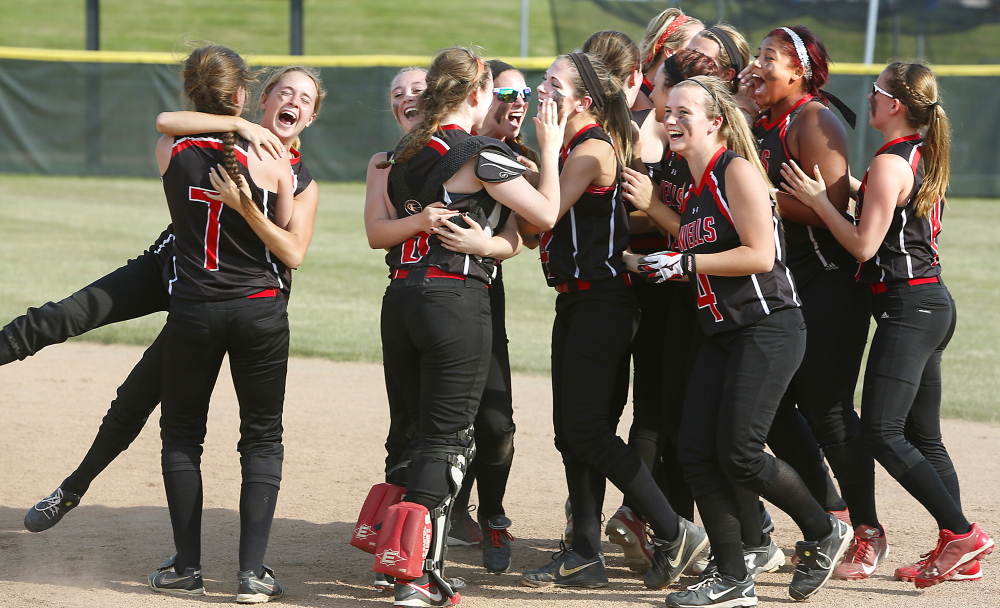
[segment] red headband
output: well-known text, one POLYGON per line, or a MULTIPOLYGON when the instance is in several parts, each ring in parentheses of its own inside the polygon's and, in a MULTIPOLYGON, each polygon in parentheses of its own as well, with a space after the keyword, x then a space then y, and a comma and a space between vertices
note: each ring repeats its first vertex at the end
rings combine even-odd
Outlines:
POLYGON ((680 14, 670 23, 651 50, 644 63, 649 64, 661 50, 663 45, 669 37, 677 31, 685 23, 691 19, 688 15, 680 14))

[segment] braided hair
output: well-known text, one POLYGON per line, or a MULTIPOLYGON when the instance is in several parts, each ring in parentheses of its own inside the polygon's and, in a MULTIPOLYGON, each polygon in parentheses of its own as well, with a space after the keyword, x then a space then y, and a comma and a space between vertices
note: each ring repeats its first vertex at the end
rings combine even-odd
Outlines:
MULTIPOLYGON (((222 115, 237 115, 242 108, 235 102, 241 88, 245 91, 256 82, 256 75, 241 56, 230 48, 219 45, 205 45, 194 50, 185 61, 183 71, 183 93, 199 112, 222 115)), ((234 151, 236 136, 234 132, 221 133, 223 144, 223 167, 238 187, 243 185, 243 180, 234 151)), ((255 205, 245 194, 242 189, 238 189, 242 207, 246 212, 255 205)))
POLYGON ((940 101, 937 81, 931 69, 922 64, 895 62, 885 68, 886 88, 906 107, 906 120, 911 126, 925 131, 923 149, 924 181, 916 195, 914 204, 917 217, 923 217, 927 215, 939 199, 943 199, 950 179, 950 126, 945 110, 940 101))

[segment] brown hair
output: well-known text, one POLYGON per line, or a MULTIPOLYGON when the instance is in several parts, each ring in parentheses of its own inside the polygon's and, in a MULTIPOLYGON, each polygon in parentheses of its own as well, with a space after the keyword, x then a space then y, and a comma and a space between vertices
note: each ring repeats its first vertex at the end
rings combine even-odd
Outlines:
POLYGON ((723 123, 719 131, 720 135, 726 142, 726 147, 741 156, 755 166, 761 175, 769 190, 773 188, 759 157, 751 130, 729 88, 729 84, 714 76, 694 76, 676 85, 676 88, 687 87, 702 93, 704 98, 704 107, 707 118, 713 119, 722 115, 723 123))
POLYGON ((697 75, 718 76, 719 69, 715 61, 701 52, 687 49, 682 49, 664 61, 665 78, 663 85, 665 89, 675 86, 682 81, 697 75), (680 79, 675 82, 668 67, 668 62, 673 64, 680 79))
MULTIPOLYGON (((183 93, 193 104, 196 111, 213 114, 226 115, 236 115, 240 110, 234 99, 241 88, 248 91, 250 85, 256 83, 256 73, 252 71, 240 55, 228 47, 210 44, 195 49, 184 62, 183 75, 183 93)), ((226 132, 220 135, 224 145, 223 152, 224 166, 228 174, 238 186, 242 186, 243 181, 234 152, 236 133, 226 132)), ((240 200, 244 210, 248 210, 255 205, 240 189, 240 200)))
POLYGON ((648 24, 643 36, 640 46, 640 52, 642 60, 641 69, 644 73, 655 61, 663 48, 672 51, 679 50, 685 37, 683 30, 692 25, 703 27, 703 23, 698 19, 687 16, 678 8, 668 8, 652 19, 648 24), (672 25, 678 25, 665 39, 660 40, 672 25))
MULTIPOLYGON (((403 137, 395 150, 393 162, 405 162, 413 157, 430 141, 433 134, 438 128, 440 119, 459 108, 474 90, 483 89, 491 80, 490 72, 479 55, 469 48, 457 46, 442 50, 434 59, 426 75, 426 87, 417 101, 417 108, 421 119, 417 126, 403 137)), ((392 162, 384 161, 377 164, 376 168, 387 168, 392 162)))
POLYGON ((723 70, 734 68, 737 73, 732 82, 728 84, 731 92, 736 93, 739 86, 738 74, 741 70, 740 65, 744 68, 750 64, 751 52, 750 45, 735 27, 725 22, 720 22, 712 27, 720 31, 732 40, 740 57, 732 57, 728 51, 726 45, 719 35, 709 29, 704 29, 695 36, 705 38, 716 42, 719 46, 719 61, 723 70))
POLYGON ((640 65, 640 54, 639 49, 627 34, 613 30, 604 30, 595 33, 589 37, 582 47, 582 52, 599 57, 611 73, 624 83, 640 65))
MULTIPOLYGON (((601 84, 606 100, 601 109, 595 104, 590 105, 590 111, 607 134, 611 137, 618 160, 624 166, 628 166, 632 160, 633 154, 631 125, 632 117, 621 80, 610 71, 600 58, 586 54, 601 84)), ((583 79, 579 73, 576 65, 569 55, 563 55, 558 58, 564 60, 574 77, 572 82, 575 98, 582 99, 588 96, 594 99, 596 92, 588 91, 583 79)))
POLYGON ((939 199, 943 199, 950 180, 950 131, 949 122, 944 108, 940 103, 937 81, 931 69, 922 64, 895 62, 885 68, 886 87, 906 108, 906 120, 912 126, 925 131, 923 149, 924 180, 915 198, 914 204, 917 217, 926 216, 939 199))
MULTIPOLYGON (((268 95, 274 88, 283 76, 291 72, 300 72, 312 79, 317 91, 314 106, 314 114, 318 116, 322 103, 326 96, 327 92, 322 83, 322 79, 319 71, 315 68, 303 66, 287 66, 272 73, 263 86, 262 91, 263 95, 268 95)), ((291 148, 296 149, 300 148, 300 141, 298 136, 292 144, 291 148)))

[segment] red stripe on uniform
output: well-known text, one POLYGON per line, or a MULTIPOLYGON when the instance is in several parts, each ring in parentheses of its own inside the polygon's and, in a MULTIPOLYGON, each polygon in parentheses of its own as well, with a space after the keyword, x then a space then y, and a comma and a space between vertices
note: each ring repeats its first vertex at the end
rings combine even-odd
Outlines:
POLYGON ((449 150, 449 146, 441 140, 437 138, 432 138, 427 145, 436 151, 442 156, 449 150))
MULTIPOLYGON (((221 140, 213 139, 205 139, 185 138, 176 142, 172 148, 171 157, 184 150, 190 147, 197 147, 207 149, 224 150, 224 145, 221 140)), ((246 153, 240 148, 236 146, 233 148, 237 161, 246 167, 247 163, 246 153)))
POLYGON ((585 193, 597 195, 601 195, 606 194, 614 190, 617 187, 613 185, 614 186, 603 187, 594 185, 590 185, 585 189, 585 193))

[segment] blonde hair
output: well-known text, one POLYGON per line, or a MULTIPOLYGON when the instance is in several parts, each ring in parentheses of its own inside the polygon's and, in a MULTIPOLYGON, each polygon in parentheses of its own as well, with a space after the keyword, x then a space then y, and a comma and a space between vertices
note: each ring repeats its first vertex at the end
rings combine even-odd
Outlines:
MULTIPOLYGON (((629 166, 633 156, 632 134, 631 130, 632 120, 622 81, 611 72, 600 58, 594 55, 586 54, 601 84, 606 101, 600 109, 593 102, 590 107, 590 112, 612 140, 619 163, 623 166, 629 166)), ((575 98, 582 99, 588 96, 594 99, 596 93, 588 90, 573 60, 567 55, 563 55, 558 58, 564 60, 574 77, 572 82, 575 98)))
POLYGON ((645 72, 656 60, 663 48, 673 52, 680 49, 685 38, 684 30, 692 24, 703 28, 703 23, 697 19, 686 15, 678 8, 668 8, 652 19, 648 24, 639 47, 642 60, 641 70, 645 72), (661 43, 660 39, 667 30, 677 19, 683 17, 689 18, 661 43))
MULTIPOLYGON (((394 162, 402 163, 411 159, 430 141, 442 118, 460 107, 474 91, 485 88, 491 81, 491 73, 480 56, 471 49, 457 46, 442 50, 434 59, 426 74, 426 87, 418 99, 416 106, 421 120, 413 129, 402 138, 394 153, 394 162)), ((386 168, 392 163, 388 161, 377 163, 376 168, 386 168)))
MULTIPOLYGON (((185 60, 182 73, 184 94, 192 103, 196 111, 220 115, 237 115, 240 109, 234 99, 241 88, 248 91, 251 84, 256 83, 256 72, 251 71, 245 60, 233 50, 225 46, 208 44, 194 50, 185 60)), ((225 132, 220 135, 223 142, 223 165, 230 177, 238 186, 242 186, 243 180, 234 151, 236 136, 235 132, 225 132)), ((246 212, 255 206, 254 202, 239 188, 241 205, 246 212)))
POLYGON ((677 84, 674 89, 689 88, 700 92, 703 96, 705 115, 711 120, 720 116, 724 119, 719 131, 720 137, 726 141, 726 147, 748 161, 757 169, 770 191, 773 186, 758 156, 754 138, 749 125, 730 91, 727 83, 717 77, 700 75, 692 77, 677 84))
POLYGON ((923 64, 895 62, 885 68, 886 87, 906 108, 906 120, 911 126, 925 130, 923 149, 924 180, 914 200, 916 217, 923 217, 927 215, 939 199, 943 199, 950 180, 950 125, 944 108, 940 103, 937 81, 931 69, 923 64))

